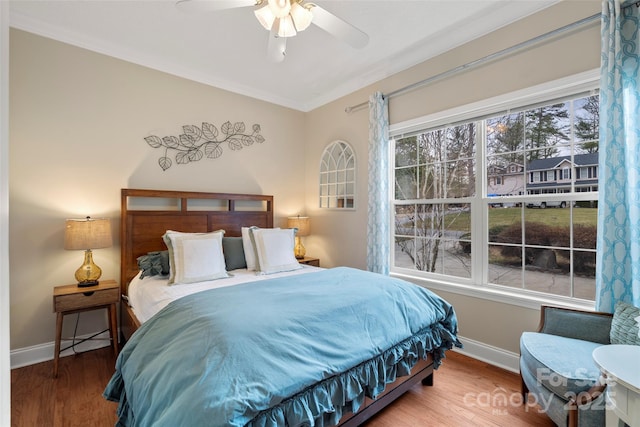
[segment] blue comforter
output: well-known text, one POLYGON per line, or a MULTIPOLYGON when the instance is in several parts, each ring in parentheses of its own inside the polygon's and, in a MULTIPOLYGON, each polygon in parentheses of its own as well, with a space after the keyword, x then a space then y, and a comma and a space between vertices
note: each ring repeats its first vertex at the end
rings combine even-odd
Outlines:
POLYGON ((292 277, 275 279, 210 290, 184 297, 171 303, 139 328, 122 350, 117 360, 115 373, 103 393, 107 399, 119 402, 119 426, 238 426, 329 425, 337 423, 344 410, 357 411, 365 395, 373 397, 397 376, 406 375, 417 360, 432 351, 436 368, 447 349, 460 344, 456 338, 457 322, 452 306, 428 290, 401 280, 350 268, 341 267, 292 277))

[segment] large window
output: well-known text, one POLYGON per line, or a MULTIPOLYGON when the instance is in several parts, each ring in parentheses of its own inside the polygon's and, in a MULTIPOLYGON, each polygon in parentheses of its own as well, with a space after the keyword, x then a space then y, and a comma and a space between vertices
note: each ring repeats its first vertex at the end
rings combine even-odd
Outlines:
POLYGON ((394 198, 392 271, 448 282, 503 290, 547 298, 593 300, 595 295, 595 254, 597 211, 598 95, 592 81, 590 91, 583 86, 573 94, 567 89, 549 94, 546 102, 536 95, 535 104, 521 96, 517 102, 504 101, 498 111, 483 110, 482 114, 465 118, 465 113, 425 121, 422 128, 414 123, 410 132, 405 129, 392 129, 394 144, 393 169, 394 198))

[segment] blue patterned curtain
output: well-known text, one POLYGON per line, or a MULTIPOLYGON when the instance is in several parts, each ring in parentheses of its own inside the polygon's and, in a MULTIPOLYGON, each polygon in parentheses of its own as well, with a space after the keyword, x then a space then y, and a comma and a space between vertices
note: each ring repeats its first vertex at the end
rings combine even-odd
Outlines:
POLYGON ((599 198, 596 287, 596 310, 613 312, 616 301, 624 301, 640 307, 640 95, 639 90, 640 68, 639 8, 632 1, 603 0, 602 29, 602 54, 600 96, 599 198))
POLYGON ((389 274, 390 235, 389 230, 389 204, 390 200, 389 191, 389 149, 388 100, 384 98, 382 93, 376 92, 369 97, 369 146, 368 169, 368 215, 367 238, 367 270, 384 274, 389 274))

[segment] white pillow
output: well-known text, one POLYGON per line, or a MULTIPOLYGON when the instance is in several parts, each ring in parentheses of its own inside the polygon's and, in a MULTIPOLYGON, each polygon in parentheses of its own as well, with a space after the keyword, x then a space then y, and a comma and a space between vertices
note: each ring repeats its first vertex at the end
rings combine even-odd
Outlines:
POLYGON ((246 262, 248 270, 256 270, 256 253, 255 246, 251 238, 250 229, 258 227, 242 227, 241 232, 245 257, 246 262))
POLYGON ((249 270, 259 270, 259 268, 256 249, 251 230, 260 229, 256 226, 252 226, 250 227, 241 227, 241 232, 243 244, 243 248, 248 271, 249 270))
POLYGON ((184 233, 168 230, 163 237, 169 250, 170 270, 169 284, 180 283, 192 283, 229 277, 226 268, 222 246, 223 230, 216 231, 211 233, 184 233))
POLYGON ((252 236, 255 244, 256 256, 256 270, 261 274, 270 274, 285 271, 289 271, 303 268, 294 256, 295 229, 267 229, 255 228, 250 230, 252 236))

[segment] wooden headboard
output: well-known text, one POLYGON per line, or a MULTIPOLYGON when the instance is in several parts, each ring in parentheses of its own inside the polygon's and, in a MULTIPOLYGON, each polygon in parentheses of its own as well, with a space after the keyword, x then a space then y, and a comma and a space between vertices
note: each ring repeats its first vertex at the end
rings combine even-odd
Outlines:
POLYGON ((273 196, 263 195, 217 193, 134 189, 121 189, 121 274, 120 283, 122 295, 126 295, 129 282, 138 273, 137 258, 149 252, 167 250, 162 238, 166 230, 172 230, 184 232, 208 232, 224 228, 226 236, 241 236, 241 226, 255 226, 267 228, 273 227, 273 196))

